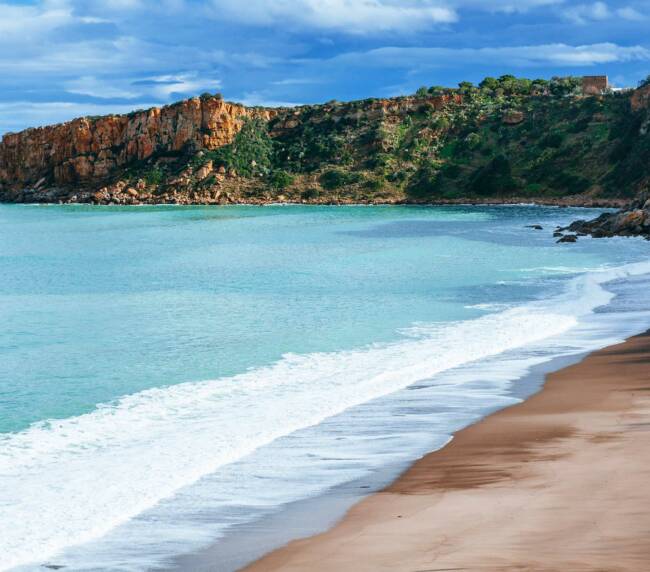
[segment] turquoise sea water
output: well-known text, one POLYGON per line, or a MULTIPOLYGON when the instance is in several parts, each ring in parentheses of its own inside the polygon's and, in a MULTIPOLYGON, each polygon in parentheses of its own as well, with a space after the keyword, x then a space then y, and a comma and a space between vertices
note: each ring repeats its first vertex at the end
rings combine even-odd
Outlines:
POLYGON ((549 359, 558 352, 591 349, 623 334, 615 319, 584 334, 591 317, 614 303, 606 281, 632 287, 645 276, 650 244, 640 240, 582 240, 572 245, 557 245, 551 235, 554 225, 599 214, 595 211, 530 207, 121 207, 2 205, 0 209, 0 464, 0 567, 30 569, 50 560, 73 569, 144 569, 218 538, 230 525, 378 468, 399 450, 413 453, 442 444, 453 431, 486 409, 510 403, 509 389, 534 355, 549 359), (439 407, 421 424, 422 410, 398 423, 392 413, 401 391, 427 380, 429 391, 420 401, 439 407), (505 363, 518 351, 519 364, 483 380, 473 377, 467 366, 505 363), (364 436, 345 441, 363 425, 364 436), (525 227, 539 222, 543 232, 525 227), (260 498, 260 478, 267 488, 260 498))

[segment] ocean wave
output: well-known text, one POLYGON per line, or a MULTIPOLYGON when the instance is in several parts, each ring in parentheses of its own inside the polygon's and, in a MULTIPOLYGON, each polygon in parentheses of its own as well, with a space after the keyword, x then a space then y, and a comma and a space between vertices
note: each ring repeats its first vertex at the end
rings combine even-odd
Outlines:
POLYGON ((68 547, 96 539, 202 477, 243 458, 259 448, 300 429, 313 426, 349 408, 389 394, 458 367, 564 334, 579 323, 581 317, 610 301, 613 295, 602 287, 603 283, 628 276, 650 273, 650 263, 639 263, 617 268, 605 268, 569 280, 565 293, 552 299, 519 306, 463 322, 418 326, 418 337, 336 353, 288 354, 276 363, 227 378, 188 383, 144 391, 101 406, 84 416, 38 423, 24 431, 0 437, 0 505, 4 514, 0 526, 0 567, 8 568, 46 559, 68 547))

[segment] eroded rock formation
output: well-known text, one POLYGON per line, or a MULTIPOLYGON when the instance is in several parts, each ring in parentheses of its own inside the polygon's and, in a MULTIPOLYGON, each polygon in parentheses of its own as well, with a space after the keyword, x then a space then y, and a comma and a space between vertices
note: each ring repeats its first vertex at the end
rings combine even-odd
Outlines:
POLYGON ((650 184, 650 86, 628 94, 605 94, 595 98, 559 96, 547 93, 499 95, 482 89, 466 93, 454 90, 390 98, 308 105, 281 109, 249 108, 211 96, 189 99, 173 105, 124 115, 77 119, 67 123, 5 135, 0 145, 0 201, 38 203, 90 203, 106 205, 267 203, 272 202, 448 204, 458 202, 536 202, 547 204, 620 207, 650 184))
POLYGON ((650 107, 650 84, 635 90, 634 91, 631 96, 631 109, 635 112, 650 107))
POLYGON ((580 220, 576 221, 564 229, 584 235, 590 235, 596 238, 619 236, 642 236, 650 240, 650 199, 648 194, 644 194, 621 211, 612 213, 605 213, 590 221, 580 220))
POLYGON ((246 117, 261 116, 268 120, 276 111, 268 109, 249 109, 240 105, 226 102, 217 97, 202 97, 185 100, 173 105, 136 112, 126 115, 115 115, 96 118, 81 118, 57 125, 31 129, 18 133, 5 134, 0 145, 0 185, 6 189, 35 188, 54 185, 62 186, 105 179, 116 170, 132 162, 144 160, 156 154, 175 154, 187 149, 213 149, 231 142, 246 117))

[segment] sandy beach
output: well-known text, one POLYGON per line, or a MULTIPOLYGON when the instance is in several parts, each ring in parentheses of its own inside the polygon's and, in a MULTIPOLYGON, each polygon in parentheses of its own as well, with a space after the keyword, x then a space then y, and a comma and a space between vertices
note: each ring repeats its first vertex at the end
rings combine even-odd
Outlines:
POLYGON ((450 445, 419 460, 387 489, 360 502, 330 531, 307 539, 295 541, 245 568, 248 572, 289 571, 393 571, 426 572, 457 570, 502 571, 646 571, 650 569, 650 375, 650 337, 648 333, 587 356, 582 362, 548 376, 543 390, 520 404, 504 409, 457 433, 450 445))

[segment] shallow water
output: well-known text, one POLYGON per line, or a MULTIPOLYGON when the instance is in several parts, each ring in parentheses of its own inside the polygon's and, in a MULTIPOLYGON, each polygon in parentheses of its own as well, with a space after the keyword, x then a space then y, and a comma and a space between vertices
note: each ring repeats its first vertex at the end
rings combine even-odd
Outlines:
POLYGON ((555 245, 552 227, 599 211, 529 207, 111 207, 0 205, 0 424, 0 568, 34 569, 47 562, 73 569, 141 570, 164 565, 177 555, 213 542, 231 527, 273 512, 283 505, 412 458, 447 442, 450 433, 493 409, 516 401, 516 381, 531 367, 557 356, 598 348, 644 327, 650 244, 637 239, 583 240, 573 245, 555 245), (524 227, 537 222, 545 226, 542 232, 524 227))

